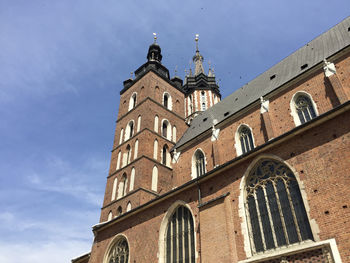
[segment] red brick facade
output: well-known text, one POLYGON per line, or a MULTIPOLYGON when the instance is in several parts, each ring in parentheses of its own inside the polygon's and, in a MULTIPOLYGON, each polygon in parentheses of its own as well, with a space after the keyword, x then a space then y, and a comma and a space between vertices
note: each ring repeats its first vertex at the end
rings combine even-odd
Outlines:
POLYGON ((176 143, 189 127, 185 122, 188 103, 186 99, 189 94, 182 91, 170 80, 166 80, 155 71, 150 70, 136 79, 121 95, 120 104, 110 167, 100 221, 94 228, 95 237, 88 263, 106 263, 109 252, 118 236, 127 239, 129 253, 128 263, 165 262, 165 233, 169 217, 176 205, 183 205, 190 209, 193 217, 195 241, 195 262, 350 262, 350 68, 350 48, 348 47, 326 59, 335 64, 336 72, 330 76, 325 75, 324 63, 320 63, 269 93, 263 100, 269 101, 268 109, 262 113, 261 101, 257 100, 215 126, 219 131, 218 138, 213 139, 213 133, 210 129, 179 147, 176 143), (246 180, 256 163, 265 158, 278 161, 292 171, 297 180, 314 240, 308 240, 254 254, 249 234, 249 219, 246 209, 245 190, 246 180), (316 117, 301 125, 296 122, 297 114, 293 113, 294 99, 299 94, 307 94, 315 107, 316 117), (254 148, 245 154, 239 153, 241 147, 237 131, 242 124, 250 128, 253 138, 254 148), (198 148, 205 154, 205 174, 199 177, 194 174, 193 156, 198 148), (130 138, 119 143, 121 130, 125 131, 130 120, 134 120, 134 132, 130 138), (122 160, 128 144, 132 148, 130 160, 125 164, 117 165, 120 150, 122 160), (171 125, 171 138, 162 137, 162 122, 165 118, 171 125), (126 192, 118 198, 119 184, 124 173, 127 177, 126 192), (168 145, 170 162, 163 163, 163 145, 168 145), (137 98, 135 107, 129 111, 129 100, 136 91, 137 98), (171 96, 171 106, 164 107, 164 91, 171 96), (158 173, 156 185, 152 171, 156 165, 158 173), (138 142, 138 154, 134 156, 136 139, 138 142), (107 220, 110 212, 114 215, 112 220, 107 220), (155 119, 158 115, 158 124, 155 130, 155 119), (176 125, 176 140, 172 136, 176 125), (123 210, 120 216, 117 211, 120 206, 123 210), (142 117, 138 128, 138 116, 142 117), (134 167, 134 179, 130 177, 134 167), (112 186, 117 177, 117 186, 112 186), (132 210, 127 211, 128 202, 132 210), (133 189, 129 190, 132 179, 133 189), (175 148, 170 157, 170 150, 175 148), (157 139, 157 147, 153 146, 157 139))

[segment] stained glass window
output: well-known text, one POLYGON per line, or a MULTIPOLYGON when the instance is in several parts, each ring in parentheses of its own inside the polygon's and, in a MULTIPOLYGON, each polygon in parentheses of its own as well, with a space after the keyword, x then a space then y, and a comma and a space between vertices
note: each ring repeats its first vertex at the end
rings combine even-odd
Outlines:
POLYGON ((313 236, 299 188, 298 183, 292 171, 284 164, 278 161, 269 159, 264 159, 258 163, 248 176, 246 184, 246 208, 248 219, 248 225, 249 233, 254 253, 260 252, 282 246, 286 246, 306 240, 312 240, 313 236))
POLYGON ((296 97, 295 101, 295 105, 298 116, 301 124, 302 124, 316 117, 315 109, 314 108, 311 101, 307 96, 303 95, 300 95, 296 97))
POLYGON ((246 153, 254 149, 253 139, 251 131, 248 127, 244 126, 243 125, 240 129, 239 134, 240 144, 242 152, 242 154, 246 153))
POLYGON ((111 263, 128 263, 129 253, 129 249, 127 241, 125 238, 120 238, 116 243, 112 249, 109 254, 108 261, 106 262, 111 263))
POLYGON ((187 208, 183 206, 179 206, 175 211, 169 221, 166 234, 166 263, 195 263, 195 253, 194 230, 194 226, 193 219, 191 213, 187 208))

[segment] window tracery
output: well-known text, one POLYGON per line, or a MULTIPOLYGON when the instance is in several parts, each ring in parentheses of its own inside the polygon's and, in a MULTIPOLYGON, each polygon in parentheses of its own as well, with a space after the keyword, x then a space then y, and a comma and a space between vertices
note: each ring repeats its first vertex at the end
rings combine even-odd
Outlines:
POLYGON ((246 197, 246 209, 247 213, 249 234, 251 241, 253 253, 262 252, 271 249, 313 239, 312 233, 308 218, 297 181, 292 171, 284 164, 278 161, 270 159, 262 159, 255 167, 248 176, 245 187, 246 197))
POLYGON ((116 243, 109 253, 108 259, 107 262, 110 263, 128 263, 129 255, 129 247, 127 241, 124 237, 121 237, 116 243))
POLYGON ((179 262, 188 262, 195 263, 195 251, 194 228, 194 224, 193 219, 191 213, 187 207, 183 206, 179 206, 174 212, 170 218, 168 224, 165 237, 166 241, 166 246, 165 250, 166 258, 166 263, 179 262))
POLYGON ((252 133, 250 129, 247 126, 243 125, 239 130, 239 138, 242 154, 246 153, 254 149, 254 146, 252 133))
POLYGON ((298 95, 294 101, 296 110, 301 124, 307 122, 316 117, 316 113, 311 101, 307 96, 303 95, 298 95))

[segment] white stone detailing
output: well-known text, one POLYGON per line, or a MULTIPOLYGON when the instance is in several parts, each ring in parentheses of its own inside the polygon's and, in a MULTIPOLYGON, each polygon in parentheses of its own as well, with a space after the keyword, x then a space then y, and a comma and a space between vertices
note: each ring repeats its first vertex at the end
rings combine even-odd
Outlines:
POLYGON ((197 93, 199 91, 194 91, 194 98, 195 104, 194 102, 195 106, 195 111, 198 111, 198 100, 197 96, 198 98, 197 93))
POLYGON ((113 187, 112 192, 111 201, 114 201, 116 198, 117 184, 117 178, 115 178, 113 183, 113 187))
POLYGON ((340 256, 335 239, 330 239, 326 240, 317 242, 309 241, 299 244, 290 245, 290 247, 277 248, 277 249, 262 254, 256 255, 250 258, 245 260, 239 261, 239 263, 250 263, 264 261, 278 257, 282 257, 286 255, 301 253, 320 248, 328 248, 335 263, 342 263, 340 256))
POLYGON ((213 100, 212 96, 213 98, 212 92, 210 89, 208 93, 209 93, 209 99, 210 103, 209 107, 213 106, 213 100))
POLYGON ((134 148, 134 161, 137 157, 138 153, 138 148, 139 142, 140 141, 136 140, 134 148))
POLYGON ((159 118, 156 114, 154 122, 154 131, 158 133, 158 129, 159 125, 158 122, 159 124, 159 118))
POLYGON ((136 172, 134 166, 131 171, 130 183, 129 187, 129 191, 132 191, 134 187, 135 175, 136 172))
POLYGON ((269 111, 269 100, 264 100, 264 98, 262 97, 260 97, 261 105, 261 111, 260 109, 261 114, 262 114, 269 111))
POLYGON ((141 116, 142 115, 138 116, 137 128, 137 132, 139 132, 141 127, 141 116))
POLYGON ((324 61, 324 67, 323 65, 324 72, 326 77, 329 77, 336 73, 336 69, 334 63, 328 62, 325 58, 324 61))
POLYGON ((119 143, 120 144, 123 142, 124 130, 122 127, 120 134, 119 143))
POLYGON ((151 189, 156 192, 157 192, 158 176, 158 170, 157 166, 154 166, 152 172, 152 180, 151 185, 152 183, 151 189))
POLYGON ((127 212, 131 210, 131 205, 130 200, 127 205, 126 213, 127 212))
POLYGON ((174 150, 173 155, 173 163, 177 163, 179 159, 181 152, 177 152, 175 148, 174 150))
POLYGON ((153 158, 157 160, 158 146, 158 141, 157 138, 154 142, 154 149, 153 158))
POLYGON ((293 118, 295 125, 297 126, 301 125, 300 119, 295 105, 295 101, 298 96, 301 95, 307 96, 310 100, 312 104, 312 105, 317 117, 319 115, 318 111, 317 106, 312 97, 310 94, 304 91, 298 91, 293 95, 291 100, 290 103, 290 108, 291 112, 290 113, 293 118))
POLYGON ((219 139, 219 135, 220 129, 215 128, 214 124, 212 127, 212 133, 211 140, 212 142, 217 140, 219 139))
POLYGON ((120 167, 121 156, 121 152, 120 150, 118 154, 117 163, 116 169, 117 171, 120 167))

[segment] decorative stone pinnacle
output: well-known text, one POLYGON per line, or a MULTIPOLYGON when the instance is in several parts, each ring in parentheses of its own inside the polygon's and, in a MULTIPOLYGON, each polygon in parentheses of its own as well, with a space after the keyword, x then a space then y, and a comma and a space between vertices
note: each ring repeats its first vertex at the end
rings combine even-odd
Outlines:
POLYGON ((324 62, 324 67, 323 65, 324 72, 326 77, 329 77, 336 73, 336 69, 334 63, 329 62, 325 59, 323 60, 324 62))

